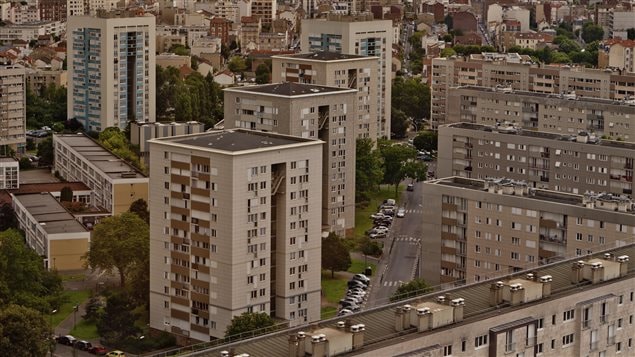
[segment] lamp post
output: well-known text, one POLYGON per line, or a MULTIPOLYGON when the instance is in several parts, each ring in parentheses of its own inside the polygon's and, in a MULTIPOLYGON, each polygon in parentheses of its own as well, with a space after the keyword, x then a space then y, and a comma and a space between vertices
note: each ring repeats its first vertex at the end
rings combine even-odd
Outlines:
POLYGON ((49 315, 49 324, 51 331, 50 340, 51 338, 50 344, 50 348, 49 348, 51 356, 52 357, 55 350, 56 344, 56 342, 54 338, 55 331, 52 322, 52 316, 59 310, 55 309, 51 311, 49 315))

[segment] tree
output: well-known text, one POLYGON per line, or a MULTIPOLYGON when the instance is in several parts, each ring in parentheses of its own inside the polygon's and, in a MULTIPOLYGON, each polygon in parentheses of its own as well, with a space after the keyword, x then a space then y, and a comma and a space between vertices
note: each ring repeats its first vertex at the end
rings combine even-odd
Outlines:
POLYGON ((190 52, 190 51, 185 45, 179 44, 173 44, 168 50, 169 53, 173 53, 177 55, 184 56, 189 56, 190 52))
POLYGON ((102 308, 103 307, 101 301, 99 297, 95 295, 91 297, 86 305, 85 310, 85 314, 81 317, 86 321, 95 323, 100 320, 103 313, 102 308))
POLYGON ((372 256, 376 257, 381 255, 382 251, 382 249, 378 242, 374 241, 373 241, 368 237, 366 236, 365 235, 360 243, 360 248, 361 252, 365 255, 372 256))
POLYGON ((408 119, 404 112, 400 110, 393 107, 391 113, 391 132, 393 137, 398 139, 405 138, 408 126, 408 119))
POLYGON ((355 178, 356 188, 356 199, 358 202, 363 201, 368 199, 368 193, 378 188, 384 175, 381 167, 381 157, 378 151, 373 146, 373 140, 366 138, 364 139, 358 139, 356 142, 356 174, 355 178))
POLYGON ((24 157, 19 160, 19 169, 22 170, 27 170, 33 168, 33 166, 29 158, 25 157, 24 157))
POLYGON ((414 78, 405 79, 400 77, 394 80, 392 86, 392 108, 403 111, 407 117, 412 118, 416 120, 429 117, 430 111, 430 87, 414 78))
POLYGON ((136 214, 137 216, 143 220, 147 224, 149 224, 149 216, 148 205, 146 201, 144 199, 140 198, 132 203, 129 209, 129 212, 136 214))
POLYGON ((334 278, 334 271, 345 271, 350 267, 352 263, 348 247, 344 243, 342 239, 338 235, 331 231, 327 237, 322 240, 322 268, 325 269, 330 270, 332 274, 332 278, 334 278))
POLYGON ((238 316, 234 316, 230 324, 227 328, 225 333, 225 337, 236 336, 245 333, 252 332, 255 334, 260 334, 266 332, 266 329, 274 326, 274 320, 267 314, 263 312, 257 313, 250 313, 246 312, 238 316), (263 330, 261 331, 254 331, 256 330, 263 330))
POLYGON ((453 28, 453 19, 451 15, 449 14, 447 15, 446 15, 444 19, 444 23, 446 24, 448 32, 449 30, 450 32, 453 28))
POLYGON ((233 56, 229 61, 227 65, 229 70, 235 73, 240 73, 244 72, 247 68, 247 66, 244 58, 240 56, 233 56))
POLYGON ((49 349, 51 342, 51 330, 48 322, 42 313, 30 308, 13 304, 11 304, 0 310, 0 337, 0 355, 20 357, 45 356, 49 349))
POLYGON ((93 270, 98 268, 110 273, 115 269, 119 272, 121 288, 126 286, 126 278, 130 276, 136 268, 143 264, 148 260, 149 248, 149 229, 147 224, 135 214, 130 212, 125 212, 115 216, 104 218, 94 229, 90 248, 89 252, 85 255, 86 262, 93 270))
POLYGON ((135 311, 136 307, 127 292, 123 291, 115 292, 108 296, 105 308, 103 314, 97 324, 97 329, 100 336, 109 344, 114 344, 128 337, 138 334, 140 330, 135 324, 139 316, 135 311))
POLYGON ((99 141, 103 146, 128 163, 142 171, 145 171, 145 165, 140 160, 137 154, 132 150, 131 145, 123 132, 118 127, 109 127, 99 133, 99 141))
POLYGON ((256 83, 259 84, 266 84, 270 82, 271 76, 270 69, 265 63, 261 63, 257 68, 255 72, 256 76, 256 83))
POLYGON ((591 22, 588 22, 583 25, 581 36, 584 41, 588 43, 595 41, 601 41, 604 35, 604 31, 602 27, 591 22))
POLYGON ((438 136, 436 132, 430 131, 425 131, 418 134, 413 140, 413 144, 417 150, 433 151, 437 151, 438 141, 438 136))
POLYGON ((450 47, 445 47, 440 53, 440 57, 444 57, 446 58, 457 55, 457 53, 454 49, 450 47))
POLYGON ((73 191, 69 186, 65 186, 61 189, 60 196, 60 201, 63 202, 72 202, 73 196, 73 191))
POLYGON ((383 142, 380 146, 380 152, 383 158, 384 178, 384 183, 394 185, 395 187, 395 198, 398 193, 398 187, 401 181, 407 177, 418 180, 425 180, 426 171, 426 165, 416 159, 417 152, 414 148, 401 145, 393 145, 388 142, 383 142))
POLYGON ((393 302, 424 294, 432 291, 433 289, 427 285, 425 281, 421 279, 415 279, 407 283, 400 285, 390 298, 390 301, 393 302))
POLYGON ((13 228, 18 229, 18 224, 15 213, 13 209, 10 204, 4 203, 0 203, 0 232, 13 228))

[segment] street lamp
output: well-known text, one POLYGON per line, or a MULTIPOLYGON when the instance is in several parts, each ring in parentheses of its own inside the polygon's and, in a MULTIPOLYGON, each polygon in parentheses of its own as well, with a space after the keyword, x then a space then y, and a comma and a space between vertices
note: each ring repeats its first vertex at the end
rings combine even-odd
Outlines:
POLYGON ((55 309, 50 312, 49 316, 50 320, 49 318, 51 332, 50 337, 51 341, 50 342, 50 348, 49 348, 51 356, 52 357, 55 350, 56 344, 56 342, 54 338, 54 330, 55 332, 52 322, 52 316, 59 310, 55 309))

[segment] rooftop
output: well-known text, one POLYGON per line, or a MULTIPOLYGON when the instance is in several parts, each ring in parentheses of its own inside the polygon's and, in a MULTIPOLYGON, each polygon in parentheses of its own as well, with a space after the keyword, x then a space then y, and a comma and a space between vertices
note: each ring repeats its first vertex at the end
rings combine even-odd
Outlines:
MULTIPOLYGON (((205 346, 209 346, 206 350, 186 354, 190 356, 218 356, 221 350, 234 349, 236 354, 247 353, 252 356, 282 356, 289 355, 288 351, 289 347, 288 337, 301 331, 312 334, 316 330, 335 325, 337 321, 351 319, 354 324, 365 324, 364 351, 372 351, 374 346, 382 346, 398 343, 406 339, 419 337, 422 333, 416 333, 416 329, 405 330, 400 333, 395 332, 395 309, 406 304, 416 305, 424 301, 434 301, 435 297, 441 295, 465 298, 464 313, 465 320, 455 324, 471 323, 485 319, 491 316, 513 311, 517 307, 506 304, 491 306, 489 300, 491 284, 497 281, 524 277, 529 272, 537 273, 537 276, 549 275, 553 278, 551 296, 525 303, 521 306, 543 302, 547 299, 561 298, 577 292, 592 283, 585 281, 574 285, 571 281, 571 265, 582 258, 576 257, 529 270, 499 277, 489 280, 434 292, 424 295, 374 308, 344 317, 337 317, 305 326, 287 329, 274 333, 236 342, 221 345, 212 343, 202 344, 196 347, 201 349, 205 346)), ((635 244, 631 244, 597 253, 593 257, 602 257, 603 252, 611 252, 615 257, 624 255, 635 256, 635 244)), ((629 264, 627 273, 624 277, 616 279, 633 279, 635 272, 635 264, 629 264)))
POLYGON ((204 133, 173 137, 169 137, 150 140, 150 142, 172 143, 184 146, 190 146, 199 149, 207 149, 224 152, 233 153, 250 150, 267 149, 283 146, 306 143, 317 143, 321 141, 316 140, 278 134, 253 131, 242 129, 230 129, 232 130, 209 131, 204 133))
POLYGON ((17 164, 19 162, 13 158, 9 157, 0 157, 0 163, 13 163, 17 164))
POLYGON ((55 140, 59 140, 67 145, 78 154, 94 165, 98 170, 112 178, 122 178, 122 174, 126 174, 126 178, 145 178, 145 176, 134 167, 110 152, 100 145, 95 141, 83 134, 54 134, 55 140))
POLYGON ((333 61, 357 59, 368 59, 373 57, 366 56, 354 55, 334 52, 320 51, 319 52, 305 53, 286 55, 276 56, 282 58, 294 58, 307 59, 319 61, 333 61))
POLYGON ((49 234, 69 233, 84 232, 88 230, 76 220, 73 215, 68 212, 50 193, 27 193, 25 194, 13 194, 14 200, 18 201, 34 218, 44 229, 49 234))
POLYGON ((224 89, 226 91, 256 93, 288 97, 296 97, 309 95, 326 94, 336 94, 338 93, 356 91, 351 89, 317 85, 288 82, 282 82, 282 83, 259 85, 240 87, 235 87, 224 89))

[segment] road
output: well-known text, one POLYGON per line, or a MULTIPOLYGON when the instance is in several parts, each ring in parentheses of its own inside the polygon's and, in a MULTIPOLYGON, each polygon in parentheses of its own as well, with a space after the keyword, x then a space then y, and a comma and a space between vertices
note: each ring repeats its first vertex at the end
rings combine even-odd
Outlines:
POLYGON ((390 297, 401 283, 410 281, 416 276, 420 252, 420 239, 422 232, 422 183, 415 183, 414 191, 404 191, 402 195, 401 206, 405 207, 406 213, 405 218, 395 218, 390 234, 384 241, 384 256, 378 270, 379 280, 375 280, 366 306, 371 307, 382 305, 388 302, 390 297))

